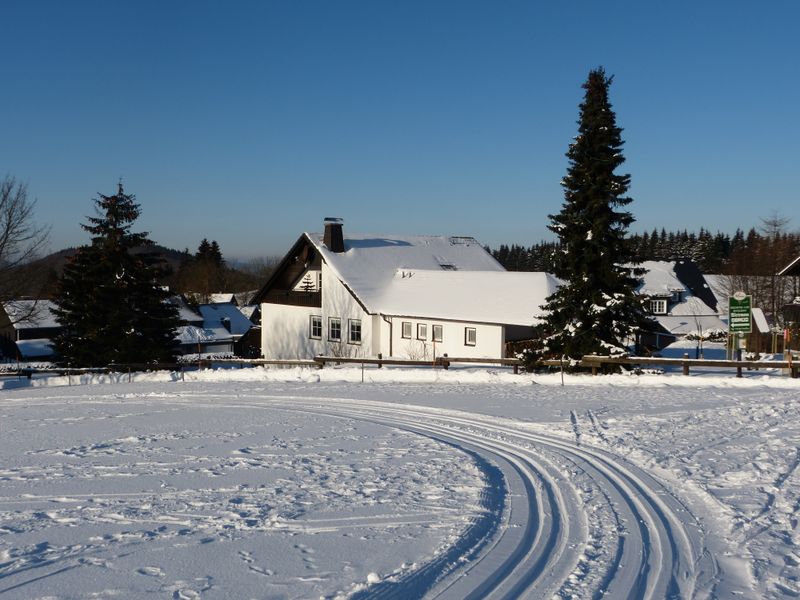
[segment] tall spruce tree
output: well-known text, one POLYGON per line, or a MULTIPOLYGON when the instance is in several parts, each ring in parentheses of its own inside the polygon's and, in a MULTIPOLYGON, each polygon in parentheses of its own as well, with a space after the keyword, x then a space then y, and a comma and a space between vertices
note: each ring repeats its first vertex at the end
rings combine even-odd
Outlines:
POLYGON ((117 194, 112 196, 99 195, 95 203, 96 217, 88 217, 88 223, 80 226, 92 236, 91 244, 79 248, 77 253, 65 267, 58 288, 56 316, 64 331, 54 339, 55 348, 63 362, 78 366, 103 366, 112 363, 124 364, 174 361, 176 348, 175 332, 179 324, 177 308, 168 302, 168 292, 158 285, 158 280, 168 273, 164 261, 154 253, 140 250, 151 244, 146 233, 134 233, 129 230, 141 213, 133 195, 126 195, 120 182, 117 194))
POLYGON ((580 108, 579 133, 566 154, 569 159, 568 173, 562 182, 565 192, 565 201, 559 214, 551 215, 549 229, 558 235, 561 244, 553 265, 554 273, 566 283, 547 300, 548 315, 540 328, 543 342, 541 353, 552 356, 565 356, 577 359, 586 354, 620 354, 626 352, 626 344, 633 338, 636 329, 647 323, 642 300, 635 292, 639 282, 628 266, 632 259, 631 249, 625 238, 628 227, 634 220, 631 213, 621 209, 632 202, 627 195, 631 176, 614 172, 623 162, 621 133, 609 100, 609 87, 612 80, 602 68, 591 71, 584 85, 585 96, 580 108))

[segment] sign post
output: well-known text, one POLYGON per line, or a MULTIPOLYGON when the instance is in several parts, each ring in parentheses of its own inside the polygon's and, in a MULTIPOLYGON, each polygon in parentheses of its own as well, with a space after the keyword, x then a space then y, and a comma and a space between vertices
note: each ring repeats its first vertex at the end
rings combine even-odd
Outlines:
MULTIPOLYGON (((736 356, 736 360, 741 360, 741 347, 740 340, 742 335, 751 333, 752 329, 751 306, 751 296, 739 291, 729 298, 729 309, 728 313, 729 321, 729 335, 735 335, 737 352, 736 356)), ((741 368, 737 369, 737 376, 741 378, 741 368)))

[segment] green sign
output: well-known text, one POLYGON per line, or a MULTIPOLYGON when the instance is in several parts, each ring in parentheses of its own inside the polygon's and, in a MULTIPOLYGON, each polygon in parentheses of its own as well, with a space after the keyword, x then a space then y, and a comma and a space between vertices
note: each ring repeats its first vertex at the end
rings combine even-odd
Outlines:
POLYGON ((742 292, 737 292, 729 298, 729 333, 750 333, 752 329, 751 322, 751 296, 747 295, 742 292))

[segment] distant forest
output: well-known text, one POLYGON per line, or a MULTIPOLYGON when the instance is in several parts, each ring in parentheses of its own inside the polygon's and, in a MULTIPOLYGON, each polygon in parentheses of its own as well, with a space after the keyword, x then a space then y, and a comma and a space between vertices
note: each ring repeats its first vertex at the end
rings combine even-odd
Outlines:
MULTIPOLYGON (((689 259, 695 262, 703 273, 737 275, 773 275, 800 255, 800 232, 784 232, 785 219, 764 221, 764 227, 759 230, 752 228, 746 233, 739 229, 733 236, 717 232, 713 234, 702 228, 699 232, 655 230, 651 233, 635 234, 628 237, 632 256, 636 262, 655 260, 666 261, 689 259)), ((552 257, 559 249, 558 242, 541 242, 526 248, 519 245, 501 245, 496 249, 489 249, 493 256, 509 271, 552 271, 552 257)))

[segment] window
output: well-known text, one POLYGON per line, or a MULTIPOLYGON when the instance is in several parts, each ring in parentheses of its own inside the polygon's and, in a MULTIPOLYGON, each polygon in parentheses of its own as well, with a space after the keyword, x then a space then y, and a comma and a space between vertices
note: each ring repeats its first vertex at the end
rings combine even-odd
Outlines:
POLYGON ((432 341, 437 342, 442 342, 443 336, 443 325, 432 325, 432 341))
POLYGON ((425 324, 417 324, 417 339, 422 340, 426 340, 427 338, 427 325, 425 324))
POLYGON ((402 338, 410 339, 412 336, 412 324, 409 322, 402 322, 402 327, 401 334, 402 338))
POLYGON ((361 344, 361 321, 354 319, 350 319, 348 323, 349 336, 348 340, 350 344, 361 344))
POLYGON ((667 314, 667 303, 666 299, 650 299, 650 309, 653 314, 667 314))
POLYGON ((317 291, 321 291, 322 289, 322 271, 317 272, 317 291))
POLYGON ((465 345, 470 346, 476 346, 476 328, 466 327, 465 330, 465 345))
POLYGON ((328 339, 331 341, 341 342, 341 319, 330 317, 329 320, 329 328, 328 339))
POLYGON ((309 334, 310 338, 315 339, 322 339, 322 316, 310 316, 310 329, 309 334))

